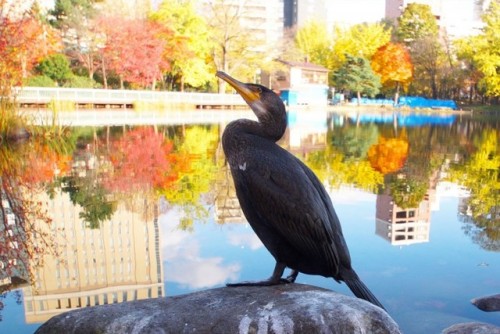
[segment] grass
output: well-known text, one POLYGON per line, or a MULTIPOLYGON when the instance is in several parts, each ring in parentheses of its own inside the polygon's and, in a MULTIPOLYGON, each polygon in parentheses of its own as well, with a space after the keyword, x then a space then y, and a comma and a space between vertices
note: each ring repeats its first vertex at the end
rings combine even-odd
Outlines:
POLYGON ((459 108, 466 111, 470 111, 483 113, 487 113, 496 114, 500 115, 500 105, 489 105, 469 104, 461 104, 460 103, 459 108))

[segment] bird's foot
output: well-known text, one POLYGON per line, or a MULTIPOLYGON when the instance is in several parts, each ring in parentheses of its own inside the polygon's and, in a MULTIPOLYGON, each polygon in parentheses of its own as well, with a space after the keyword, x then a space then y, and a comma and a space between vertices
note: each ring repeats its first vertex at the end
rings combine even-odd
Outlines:
POLYGON ((293 280, 290 280, 288 276, 287 278, 279 278, 278 280, 274 279, 268 279, 260 281, 246 281, 234 283, 227 283, 226 286, 229 287, 251 286, 270 286, 282 284, 286 284, 293 283, 293 280))
POLYGON ((285 280, 289 282, 287 283, 294 283, 297 277, 299 272, 297 270, 293 270, 291 271, 289 276, 287 276, 285 280))

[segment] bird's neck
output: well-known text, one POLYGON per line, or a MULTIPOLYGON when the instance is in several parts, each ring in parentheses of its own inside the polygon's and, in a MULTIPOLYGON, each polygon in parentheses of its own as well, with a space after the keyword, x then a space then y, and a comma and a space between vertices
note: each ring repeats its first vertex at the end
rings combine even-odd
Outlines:
POLYGON ((232 141, 233 140, 239 137, 242 138, 246 135, 250 135, 255 136, 275 142, 279 140, 283 135, 286 129, 286 119, 278 124, 275 123, 271 124, 265 121, 255 121, 247 119, 239 119, 232 122, 227 125, 224 131, 223 137, 232 137, 232 141))

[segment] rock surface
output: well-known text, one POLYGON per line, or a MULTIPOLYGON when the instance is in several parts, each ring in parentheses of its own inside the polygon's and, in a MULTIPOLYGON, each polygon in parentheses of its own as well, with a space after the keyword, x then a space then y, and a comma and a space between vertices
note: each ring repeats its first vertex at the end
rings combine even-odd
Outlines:
POLYGON ((342 295, 329 290, 301 284, 289 284, 269 287, 251 287, 219 288, 178 296, 128 302, 117 304, 92 307, 65 313, 52 318, 40 327, 36 333, 217 333, 376 333, 400 333, 399 327, 385 311, 363 300, 342 295))
POLYGON ((500 327, 489 324, 477 322, 471 322, 465 323, 457 324, 447 328, 448 329, 443 330, 442 334, 500 334, 500 327))
POLYGON ((496 311, 500 311, 500 294, 499 294, 488 296, 476 298, 470 301, 476 306, 476 307, 483 311, 492 312, 496 311))

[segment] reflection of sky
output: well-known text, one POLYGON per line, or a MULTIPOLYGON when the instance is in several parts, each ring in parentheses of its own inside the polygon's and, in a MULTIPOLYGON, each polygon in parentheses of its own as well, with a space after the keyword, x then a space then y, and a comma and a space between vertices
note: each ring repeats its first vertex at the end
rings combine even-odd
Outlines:
MULTIPOLYGON (((376 195, 350 188, 342 188, 331 192, 332 199, 342 224, 344 234, 351 253, 353 266, 363 280, 382 302, 405 333, 439 332, 454 323, 472 321, 481 321, 500 325, 499 315, 479 311, 470 302, 471 298, 500 292, 500 257, 498 253, 484 251, 462 232, 462 224, 457 217, 458 198, 450 192, 442 192, 437 211, 432 212, 430 242, 400 247, 396 247, 375 235, 376 195)), ((269 277, 274 267, 274 260, 256 238, 246 223, 218 225, 211 221, 204 223, 195 223, 194 232, 166 231, 166 224, 172 229, 173 223, 165 224, 166 217, 162 217, 162 231, 167 296, 186 293, 202 288, 221 286, 227 282, 263 279, 269 277)), ((296 282, 319 286, 352 296, 345 284, 338 284, 331 278, 300 274, 296 282)))
POLYGON ((213 224, 200 225, 195 227, 195 232, 183 231, 178 229, 179 219, 179 212, 173 210, 158 217, 161 228, 162 256, 167 294, 170 294, 171 288, 170 283, 174 283, 180 289, 187 289, 194 290, 203 288, 207 288, 222 284, 228 280, 235 278, 240 269, 239 264, 233 263, 227 263, 222 256, 217 254, 211 255, 204 249, 207 245, 206 241, 212 235, 211 230, 215 230, 213 224))

